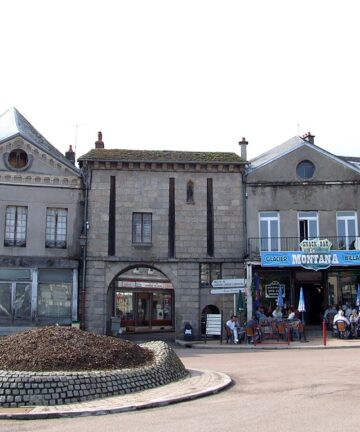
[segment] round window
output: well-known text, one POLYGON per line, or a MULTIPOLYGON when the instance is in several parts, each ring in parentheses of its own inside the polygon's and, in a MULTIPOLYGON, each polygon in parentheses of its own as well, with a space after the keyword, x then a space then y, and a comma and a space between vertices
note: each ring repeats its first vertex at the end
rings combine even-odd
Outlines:
POLYGON ((12 151, 11 151, 8 157, 8 162, 11 167, 15 169, 21 169, 25 167, 28 163, 28 156, 26 152, 24 150, 20 149, 16 149, 12 151))
POLYGON ((304 180, 311 179, 313 176, 315 172, 315 168, 314 164, 310 161, 308 160, 304 160, 297 165, 296 172, 298 176, 299 177, 304 180))

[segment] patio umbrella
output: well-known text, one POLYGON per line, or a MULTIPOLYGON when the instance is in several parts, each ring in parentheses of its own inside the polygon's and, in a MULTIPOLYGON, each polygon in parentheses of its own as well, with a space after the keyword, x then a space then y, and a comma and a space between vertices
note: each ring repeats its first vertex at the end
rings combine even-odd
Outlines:
POLYGON ((356 306, 358 306, 359 308, 360 304, 360 284, 358 284, 357 291, 356 306))
POLYGON ((245 310, 245 304, 244 295, 242 291, 239 291, 238 297, 238 301, 237 308, 239 312, 245 310))
POLYGON ((300 291, 299 302, 298 307, 298 311, 301 312, 302 312, 302 320, 304 323, 304 312, 306 312, 305 302, 304 299, 303 289, 301 286, 300 291))
POLYGON ((282 307, 284 306, 283 297, 282 287, 280 286, 279 288, 277 300, 277 305, 278 307, 282 307))

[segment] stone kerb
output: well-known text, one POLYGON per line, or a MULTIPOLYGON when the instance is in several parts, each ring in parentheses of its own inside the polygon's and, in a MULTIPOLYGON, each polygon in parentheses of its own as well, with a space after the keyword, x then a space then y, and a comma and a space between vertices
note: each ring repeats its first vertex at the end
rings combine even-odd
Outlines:
POLYGON ((186 377, 188 373, 181 361, 173 350, 165 343, 161 341, 145 343, 139 346, 150 349, 154 352, 154 361, 151 365, 138 368, 97 371, 45 372, 11 371, 0 371, 0 407, 12 407, 42 405, 60 405, 125 394, 161 386, 186 377))

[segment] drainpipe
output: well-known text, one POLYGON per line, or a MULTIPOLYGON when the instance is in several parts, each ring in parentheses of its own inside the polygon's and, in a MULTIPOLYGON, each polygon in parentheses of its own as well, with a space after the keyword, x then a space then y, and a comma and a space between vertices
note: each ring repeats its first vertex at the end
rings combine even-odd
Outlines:
POLYGON ((80 236, 80 243, 82 250, 82 273, 81 296, 80 312, 81 318, 81 328, 85 331, 85 310, 86 280, 87 258, 87 233, 89 228, 88 215, 88 195, 90 180, 90 174, 87 166, 85 161, 85 165, 81 169, 81 173, 83 182, 84 190, 84 202, 83 221, 82 232, 80 236))

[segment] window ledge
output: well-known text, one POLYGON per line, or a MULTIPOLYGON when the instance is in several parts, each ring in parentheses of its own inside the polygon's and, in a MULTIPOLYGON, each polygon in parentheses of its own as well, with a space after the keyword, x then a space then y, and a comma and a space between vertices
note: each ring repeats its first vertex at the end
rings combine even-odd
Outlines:
POLYGON ((136 248, 150 248, 154 245, 151 243, 132 243, 132 246, 136 248))

